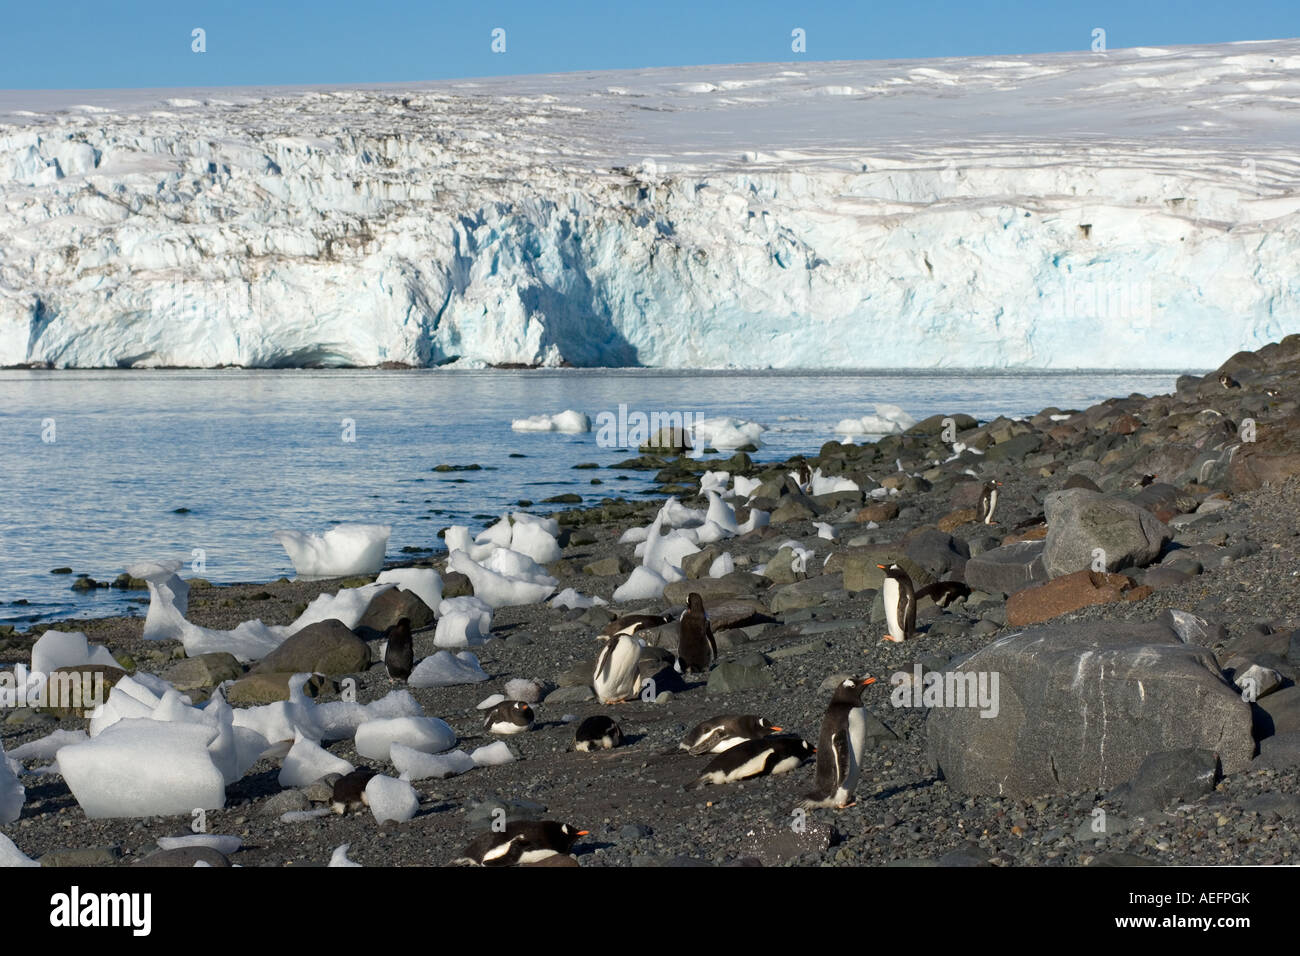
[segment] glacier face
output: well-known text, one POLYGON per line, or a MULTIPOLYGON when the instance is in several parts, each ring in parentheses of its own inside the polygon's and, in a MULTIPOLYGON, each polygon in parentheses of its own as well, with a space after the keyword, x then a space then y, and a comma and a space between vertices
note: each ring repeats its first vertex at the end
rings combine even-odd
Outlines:
POLYGON ((1300 41, 961 60, 742 65, 341 90, 254 90, 96 94, 0 93, 0 363, 77 367, 510 364, 705 367, 1203 367, 1300 329, 1300 41))

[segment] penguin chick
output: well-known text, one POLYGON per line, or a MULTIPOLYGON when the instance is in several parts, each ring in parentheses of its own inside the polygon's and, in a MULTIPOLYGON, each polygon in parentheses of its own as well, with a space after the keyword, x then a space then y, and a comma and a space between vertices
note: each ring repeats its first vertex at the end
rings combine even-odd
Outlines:
POLYGON ((367 784, 378 772, 367 768, 359 768, 345 775, 334 783, 331 805, 332 811, 341 815, 368 807, 368 798, 365 792, 367 784))
POLYGON ((485 731, 492 734, 505 735, 526 732, 533 727, 535 720, 534 710, 526 703, 521 701, 503 701, 490 708, 486 713, 483 725, 485 731))
POLYGON ((679 619, 678 624, 679 641, 676 668, 683 673, 705 673, 717 656, 717 647, 713 632, 700 594, 692 591, 688 596, 688 607, 679 619))
POLYGON ((687 734, 674 752, 684 750, 696 757, 710 753, 721 753, 741 743, 782 732, 782 728, 771 724, 766 718, 748 714, 718 715, 701 722, 687 734))
POLYGON ((862 708, 861 696, 864 688, 875 682, 875 678, 847 678, 840 682, 833 694, 820 728, 815 775, 816 788, 802 800, 800 806, 805 809, 831 806, 840 809, 852 806, 854 792, 858 781, 862 756, 865 750, 866 723, 862 708))
POLYGON ((567 854, 577 839, 588 834, 588 830, 578 830, 570 825, 552 821, 515 821, 507 824, 501 832, 490 831, 472 841, 461 856, 452 861, 454 865, 505 866, 530 863, 560 854, 567 854))
POLYGON ((889 631, 882 639, 893 642, 903 642, 915 634, 916 608, 915 591, 910 577, 905 570, 895 563, 888 566, 878 564, 877 567, 886 572, 881 591, 881 595, 889 631))
POLYGON ((807 741, 795 736, 774 736, 741 742, 718 755, 707 765, 699 778, 685 785, 684 789, 691 790, 707 785, 721 785, 764 775, 784 773, 796 768, 815 754, 815 750, 807 741))
POLYGON ((387 645, 384 660, 390 678, 403 681, 408 679, 413 669, 414 661, 413 644, 410 618, 403 617, 397 623, 386 630, 387 645))
POLYGON ((623 735, 617 723, 607 715, 595 715, 582 720, 575 732, 574 750, 581 752, 586 752, 617 747, 623 742, 623 735))

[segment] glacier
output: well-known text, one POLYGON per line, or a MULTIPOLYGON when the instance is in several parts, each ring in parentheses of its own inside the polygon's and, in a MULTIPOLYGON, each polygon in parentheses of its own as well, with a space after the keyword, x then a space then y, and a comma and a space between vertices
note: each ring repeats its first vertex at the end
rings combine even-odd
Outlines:
POLYGON ((0 92, 0 364, 80 368, 507 365, 798 368, 945 367, 1194 368, 1300 330, 1300 40, 1020 56, 670 68, 353 88, 0 92))

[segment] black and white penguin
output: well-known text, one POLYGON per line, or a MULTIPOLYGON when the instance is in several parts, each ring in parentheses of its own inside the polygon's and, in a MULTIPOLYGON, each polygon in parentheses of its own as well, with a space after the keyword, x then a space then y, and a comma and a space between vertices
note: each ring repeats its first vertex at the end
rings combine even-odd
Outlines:
POLYGON ((896 563, 888 566, 878 564, 877 567, 886 572, 882 585, 881 595, 889 631, 882 639, 894 642, 902 642, 908 639, 915 633, 916 611, 916 600, 914 586, 907 572, 896 563))
POLYGON ((688 733, 679 745, 678 750, 684 750, 695 756, 711 753, 721 753, 743 742, 760 739, 782 731, 781 727, 773 725, 765 718, 749 714, 732 714, 713 717, 701 722, 688 733))
POLYGON ((991 480, 985 483, 981 491, 981 495, 978 507, 978 521, 990 526, 993 522, 993 517, 998 501, 998 489, 1002 483, 991 480))
POLYGON ((1149 486, 1158 478, 1157 474, 1146 473, 1142 475, 1135 486, 1140 488, 1149 486))
POLYGON ((683 673, 703 673, 708 671, 711 664, 717 657, 717 646, 701 595, 692 591, 688 596, 688 606, 678 621, 678 633, 679 637, 676 668, 683 673))
POLYGON ((852 805, 866 743, 866 723, 861 698, 864 688, 875 682, 875 678, 846 678, 836 687, 821 724, 815 773, 816 788, 799 804, 806 809, 831 806, 842 809, 852 805))
POLYGON ((963 582, 951 581, 939 581, 915 591, 915 598, 918 603, 926 597, 930 597, 936 605, 942 608, 946 608, 958 598, 970 597, 971 588, 963 582))
POLYGON ((593 669, 593 687, 598 699, 605 704, 621 703, 639 692, 642 682, 638 666, 643 643, 634 636, 641 625, 635 622, 611 636, 601 635, 598 639, 604 642, 593 669))
POLYGON ((366 786, 378 772, 367 768, 358 768, 345 775, 334 783, 331 803, 331 807, 334 812, 341 815, 359 810, 368 806, 368 799, 365 793, 366 786))
POLYGON ((577 839, 590 832, 554 821, 518 821, 509 823, 500 831, 490 831, 473 840, 460 857, 452 861, 452 865, 505 866, 535 862, 555 855, 568 853, 577 839))
POLYGON ((1241 388, 1240 384, 1227 372, 1224 372, 1219 375, 1218 380, 1221 385, 1226 389, 1241 388))
POLYGON ((485 731, 492 734, 505 735, 526 732, 534 726, 535 714, 531 707, 524 701, 508 701, 499 703, 487 710, 483 725, 485 731))
POLYGON ((721 753, 708 764, 699 778, 685 785, 686 790, 694 789, 707 785, 720 785, 739 781, 762 775, 783 773, 793 770, 815 754, 815 748, 806 741, 796 736, 770 736, 740 743, 721 753))
POLYGON ((622 744, 623 735, 619 726, 613 719, 605 715, 594 715, 583 720, 575 730, 574 749, 580 752, 588 752, 605 749, 612 749, 622 744))
POLYGON ((384 660, 390 679, 406 681, 413 670, 414 662, 413 644, 410 618, 403 617, 397 623, 386 630, 387 643, 384 660))

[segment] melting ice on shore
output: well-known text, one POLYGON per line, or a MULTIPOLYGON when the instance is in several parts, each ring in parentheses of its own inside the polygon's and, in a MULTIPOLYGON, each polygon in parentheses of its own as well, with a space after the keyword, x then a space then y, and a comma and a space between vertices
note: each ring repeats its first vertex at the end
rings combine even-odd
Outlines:
POLYGON ((394 742, 391 748, 391 761, 398 772, 412 780, 419 780, 432 778, 443 779, 461 774, 476 768, 478 764, 464 751, 457 750, 439 754, 431 754, 394 742))
POLYGON ((434 643, 438 648, 457 648, 481 645, 489 639, 492 621, 492 608, 478 597, 472 595, 442 600, 437 606, 438 619, 435 632, 434 643))
POLYGON ((368 805, 377 822, 382 823, 390 821, 404 822, 413 818, 418 810, 419 802, 418 795, 408 781, 382 775, 377 775, 368 782, 365 791, 368 805))
POLYGON ((89 645, 86 635, 81 632, 68 632, 48 630, 33 644, 31 655, 31 668, 34 673, 48 675, 58 668, 70 668, 86 665, 111 667, 121 669, 121 665, 105 647, 89 645))
POLYGON ((856 418, 846 418, 837 423, 832 430, 838 435, 844 435, 852 438, 904 432, 916 424, 916 420, 897 405, 886 403, 874 403, 875 414, 856 418))
POLYGON ((431 609, 437 608, 442 599, 443 581, 437 571, 431 568, 399 568, 382 571, 376 579, 375 584, 394 584, 400 589, 416 595, 431 609))
POLYGON ((441 650, 425 658, 416 666, 408 680, 408 686, 417 688, 438 687, 482 682, 490 679, 480 666, 477 657, 466 650, 454 655, 449 650, 441 650))
POLYGON ((279 785, 284 788, 304 787, 331 773, 348 774, 355 769, 351 763, 330 753, 314 741, 304 737, 298 732, 288 754, 284 758, 278 778, 279 785))
POLYGON ((474 594, 492 609, 539 603, 551 595, 558 584, 557 580, 549 576, 537 563, 527 556, 504 548, 496 548, 481 564, 462 551, 453 551, 448 562, 450 568, 467 576, 473 587, 474 594))
POLYGON ((761 437, 766 427, 758 423, 730 417, 720 417, 696 421, 691 434, 693 447, 698 454, 706 447, 711 447, 721 451, 733 450, 748 445, 759 447, 762 443, 761 437))
MULTIPOLYGON (((25 867, 39 867, 42 863, 27 856, 4 834, 0 834, 0 868, 25 867)), ((1 816, 0 821, 4 821, 1 816)))
POLYGON ((394 743, 427 753, 438 753, 451 749, 457 743, 457 736, 450 726, 440 719, 425 717, 402 717, 385 720, 368 721, 358 728, 355 737, 355 746, 359 755, 368 759, 390 761, 390 750, 394 743))
POLYGON ((511 427, 514 431, 547 432, 582 433, 590 431, 591 426, 589 416, 570 409, 554 415, 540 414, 521 419, 512 420, 511 427))
POLYGON ((390 525, 358 524, 344 523, 331 528, 322 535, 292 531, 276 531, 272 535, 286 550, 299 577, 336 577, 375 573, 381 569, 391 530, 390 525))
POLYGON ((0 825, 14 822, 20 817, 26 794, 25 787, 19 782, 15 773, 4 753, 3 746, 0 744, 0 825))

